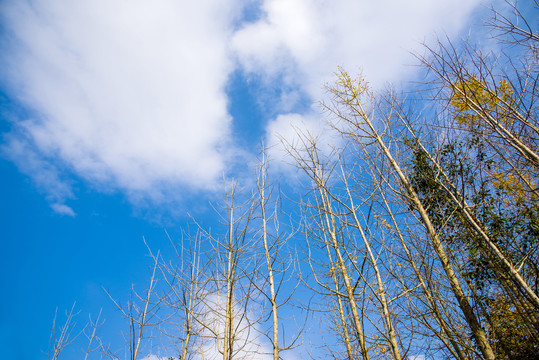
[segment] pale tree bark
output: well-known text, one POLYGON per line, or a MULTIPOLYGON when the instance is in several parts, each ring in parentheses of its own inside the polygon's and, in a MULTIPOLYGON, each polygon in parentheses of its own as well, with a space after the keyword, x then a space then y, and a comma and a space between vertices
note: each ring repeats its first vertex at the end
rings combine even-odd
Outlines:
POLYGON ((373 117, 366 112, 362 97, 369 97, 367 88, 364 82, 352 80, 347 73, 341 70, 339 74, 339 85, 328 90, 334 95, 337 106, 343 108, 326 107, 347 124, 349 135, 362 143, 365 139, 353 131, 361 132, 377 144, 387 159, 391 167, 397 175, 409 201, 419 214, 432 245, 437 254, 455 296, 483 355, 487 359, 495 359, 494 353, 460 283, 440 238, 433 225, 430 218, 421 201, 402 169, 373 123, 373 117))
POLYGON ((358 209, 354 204, 354 200, 347 180, 347 176, 341 166, 342 172, 342 179, 344 183, 345 189, 348 196, 349 205, 345 203, 341 203, 349 212, 352 216, 353 220, 353 225, 360 233, 360 235, 366 250, 372 267, 375 272, 377 289, 375 294, 379 301, 382 307, 382 314, 385 321, 386 330, 389 336, 389 343, 395 360, 401 360, 402 358, 399 347, 393 321, 389 307, 386 291, 379 266, 370 243, 358 217, 358 209))
MULTIPOLYGON (((375 201, 379 203, 379 214, 374 216, 381 219, 382 228, 392 233, 391 237, 397 239, 405 253, 419 284, 414 287, 419 287, 423 290, 421 302, 426 301, 430 314, 434 316, 441 330, 437 331, 429 325, 427 320, 425 323, 433 332, 455 358, 465 359, 466 355, 462 351, 458 340, 463 334, 458 334, 451 330, 446 317, 441 314, 439 307, 449 306, 447 302, 439 305, 437 300, 431 289, 432 284, 428 284, 415 262, 408 248, 407 241, 400 228, 405 225, 398 222, 395 217, 393 211, 386 198, 386 194, 395 193, 399 199, 402 199, 401 193, 390 186, 390 173, 383 162, 384 157, 375 152, 367 150, 367 146, 362 143, 351 151, 355 156, 361 160, 359 168, 363 174, 349 173, 345 170, 344 162, 340 160, 341 174, 341 179, 347 198, 342 200, 334 196, 333 199, 343 207, 352 218, 349 226, 358 229, 376 278, 377 291, 373 292, 381 306, 381 313, 385 321, 386 327, 384 333, 388 335, 389 344, 395 358, 399 358, 399 346, 393 323, 395 316, 390 309, 390 303, 403 296, 410 298, 409 294, 414 290, 409 288, 404 288, 402 293, 391 299, 387 297, 381 268, 378 263, 378 257, 375 255, 369 239, 359 219, 361 211, 371 213, 375 201), (369 195, 365 194, 366 199, 371 199, 371 205, 367 208, 355 204, 355 200, 352 194, 353 187, 347 180, 362 177, 369 177, 373 189, 369 195), (389 224, 381 217, 384 212, 391 220, 389 224), (382 171, 380 167, 385 167, 382 171)), ((398 282, 402 282, 402 276, 389 269, 385 277, 389 276, 398 282)), ((366 187, 360 185, 354 192, 364 193, 368 191, 366 187)), ((393 251, 394 244, 387 244, 388 251, 393 251)), ((380 261, 386 265, 389 259, 384 259, 380 261)), ((408 239, 413 235, 408 234, 408 239)), ((473 352, 470 348, 468 352, 473 352)))
POLYGON ((516 283, 522 288, 535 307, 539 309, 539 296, 534 292, 532 288, 520 273, 518 269, 512 264, 511 260, 506 257, 489 235, 486 230, 475 217, 465 198, 451 181, 435 158, 429 153, 422 143, 418 141, 418 144, 429 158, 440 174, 445 181, 439 183, 446 191, 448 198, 461 212, 477 234, 482 238, 484 242, 496 257, 502 263, 516 283))
MULTIPOLYGON (((525 114, 506 100, 500 97, 496 90, 488 87, 487 80, 497 76, 485 65, 486 57, 476 50, 466 49, 467 55, 482 65, 475 69, 469 69, 462 58, 452 46, 448 48, 440 44, 438 51, 430 49, 431 60, 421 56, 420 59, 426 67, 434 73, 437 78, 455 94, 460 95, 471 112, 479 118, 484 126, 494 132, 483 135, 486 140, 494 135, 503 143, 508 145, 521 156, 532 164, 535 168, 539 167, 539 153, 527 143, 521 135, 512 131, 506 123, 504 117, 508 116, 522 123, 537 135, 539 131, 536 119, 525 114), (481 102, 480 96, 472 91, 466 91, 466 87, 461 86, 472 78, 478 76, 482 86, 481 91, 487 94, 503 110, 498 110, 497 113, 504 113, 504 116, 495 116, 492 109, 481 102)), ((532 78, 531 98, 536 97, 535 86, 538 78, 532 78)))
POLYGON ((266 212, 267 200, 267 161, 264 153, 261 162, 257 184, 260 206, 262 225, 262 235, 266 267, 268 274, 268 280, 270 289, 269 300, 271 305, 272 325, 272 336, 273 358, 275 360, 279 360, 280 347, 279 346, 279 322, 277 296, 276 291, 272 256, 268 236, 268 216, 266 212))
POLYGON ((201 250, 202 240, 201 234, 198 230, 194 236, 182 237, 181 241, 177 243, 168 236, 174 253, 174 259, 168 262, 162 261, 159 265, 166 288, 163 298, 163 305, 172 312, 167 321, 168 326, 161 329, 162 333, 170 339, 179 356, 179 360, 187 360, 193 353, 197 353, 196 340, 200 340, 201 335, 199 322, 203 322, 203 317, 198 314, 207 294, 205 288, 207 281, 206 277, 207 263, 201 250))
POLYGON ((254 235, 255 231, 252 226, 255 204, 253 197, 248 196, 242 197, 238 190, 238 184, 233 182, 226 190, 221 213, 221 223, 226 229, 226 233, 222 236, 217 236, 199 226, 205 242, 209 249, 207 256, 208 264, 205 285, 205 299, 198 310, 205 312, 196 317, 204 339, 215 341, 216 349, 223 360, 237 359, 241 355, 248 357, 253 356, 252 352, 256 350, 253 335, 256 331, 255 325, 260 322, 260 318, 250 319, 249 314, 256 313, 252 307, 256 306, 257 294, 255 286, 258 264, 255 249, 254 235))
POLYGON ((162 322, 157 315, 162 303, 162 299, 156 298, 155 290, 156 280, 156 271, 158 267, 159 252, 156 256, 152 256, 154 261, 152 272, 149 282, 144 295, 140 295, 136 292, 133 283, 131 287, 131 298, 127 309, 123 307, 107 292, 110 298, 123 315, 129 321, 129 332, 128 345, 130 356, 130 360, 136 360, 139 355, 143 341, 146 339, 150 330, 162 322))
MULTIPOLYGON (((440 306, 447 306, 444 304, 439 304, 431 290, 428 284, 428 280, 424 277, 411 253, 401 229, 401 224, 397 221, 394 213, 386 198, 385 191, 379 189, 380 197, 389 216, 396 236, 399 241, 408 261, 419 284, 429 309, 441 330, 441 332, 436 334, 455 358, 461 360, 465 360, 467 357, 463 352, 457 338, 458 334, 456 334, 451 330, 447 320, 440 311, 440 306)), ((378 186, 383 185, 377 183, 378 186)))
POLYGON ((62 325, 58 327, 58 314, 56 310, 53 320, 49 341, 49 347, 47 357, 50 360, 58 360, 62 358, 61 355, 65 348, 75 342, 83 333, 89 342, 84 353, 84 360, 88 359, 91 353, 100 347, 99 345, 100 341, 97 334, 98 330, 103 323, 101 320, 102 311, 100 310, 95 320, 94 320, 90 314, 89 320, 81 329, 77 329, 75 319, 79 313, 75 311, 76 301, 72 306, 70 310, 65 312, 65 320, 62 325), (99 343, 96 346, 95 342, 99 343))
MULTIPOLYGON (((299 285, 299 281, 293 281, 296 267, 293 262, 298 260, 287 249, 287 243, 293 232, 287 235, 281 232, 279 214, 280 216, 280 193, 276 193, 278 198, 274 198, 274 187, 269 183, 268 170, 269 164, 265 149, 263 149, 259 162, 257 182, 256 186, 257 190, 256 206, 257 216, 261 222, 261 237, 265 266, 260 266, 261 278, 265 279, 261 287, 256 281, 252 284, 270 304, 270 310, 272 322, 271 329, 271 335, 262 332, 271 341, 273 360, 279 360, 283 352, 294 348, 302 335, 302 328, 298 328, 297 333, 291 333, 285 338, 280 339, 280 333, 284 334, 285 326, 280 325, 280 308, 286 306, 292 310, 288 303, 292 298, 299 285), (286 292, 282 289, 286 287, 286 292)), ((297 312, 297 307, 293 310, 297 312)))
POLYGON ((59 359, 61 354, 66 346, 72 343, 80 334, 80 332, 74 334, 75 328, 74 319, 77 314, 75 311, 75 302, 68 313, 66 310, 66 319, 62 326, 58 329, 60 330, 58 335, 57 332, 57 323, 58 310, 56 309, 49 340, 49 344, 48 357, 49 360, 55 360, 59 359))
MULTIPOLYGON (((302 149, 290 147, 288 150, 300 166, 311 179, 314 184, 314 190, 317 194, 316 198, 319 203, 316 210, 318 213, 316 214, 320 221, 323 234, 328 238, 324 242, 324 248, 326 248, 329 254, 333 253, 336 259, 329 262, 332 267, 330 270, 336 272, 342 280, 344 287, 342 291, 342 295, 350 309, 351 315, 351 325, 358 343, 362 358, 366 360, 370 358, 364 330, 362 322, 362 312, 356 298, 356 282, 351 278, 345 259, 346 250, 342 245, 342 240, 338 238, 337 219, 337 214, 333 211, 331 198, 326 185, 328 178, 321 166, 321 163, 314 139, 310 138, 306 138, 302 140, 306 146, 302 149), (335 266, 331 265, 335 262, 335 266)), ((331 288, 324 284, 325 288, 331 291, 331 288)), ((323 284, 318 280, 318 284, 323 284)))
MULTIPOLYGON (((471 66, 457 55, 453 48, 440 45, 440 49, 436 51, 430 50, 432 59, 420 58, 425 66, 430 69, 440 82, 450 90, 453 96, 457 95, 462 99, 473 115, 479 118, 483 127, 491 131, 477 131, 467 126, 463 131, 472 132, 481 137, 498 154, 498 158, 507 163, 511 169, 517 173, 521 181, 536 198, 538 192, 537 183, 533 183, 525 176, 524 167, 518 165, 510 157, 527 159, 527 168, 539 170, 539 153, 522 134, 528 134, 526 137, 538 139, 539 129, 533 104, 526 104, 526 114, 519 110, 518 105, 527 101, 533 103, 537 98, 537 74, 524 74, 526 78, 518 80, 524 83, 520 94, 512 94, 520 100, 511 102, 503 98, 493 86, 488 84, 487 79, 497 78, 493 70, 486 65, 486 56, 471 49, 466 49, 466 53, 471 59, 471 66), (458 84, 465 84, 473 76, 479 76, 482 86, 479 90, 482 94, 476 94, 472 91, 466 91, 466 87, 458 84), (480 97, 483 93, 487 93, 491 102, 502 109, 493 113, 492 104, 486 105, 482 103, 480 97), (508 127, 506 116, 522 125, 518 132, 508 127), (526 81, 531 81, 531 85, 526 85, 526 81), (510 156, 511 149, 515 152, 510 156)), ((439 183, 445 188, 449 200, 458 207, 468 222, 482 239, 493 255, 501 262, 512 278, 524 291, 526 296, 536 309, 539 309, 539 296, 532 288, 518 269, 498 247, 482 224, 475 218, 463 195, 451 181, 436 159, 423 145, 420 140, 417 142, 441 175, 439 183)), ((395 109, 397 115, 403 124, 408 128, 410 135, 419 139, 399 109, 395 109)), ((522 75, 526 70, 515 69, 518 75, 522 75)), ((538 42, 532 37, 533 41, 538 42)))
POLYGON ((326 246, 328 257, 328 262, 331 267, 330 274, 333 281, 334 287, 334 296, 337 301, 337 305, 338 317, 337 322, 340 327, 342 335, 341 335, 346 349, 347 355, 349 360, 353 360, 355 358, 348 328, 348 323, 347 318, 345 312, 345 307, 343 303, 343 296, 340 290, 340 282, 337 277, 335 269, 336 265, 332 258, 330 249, 326 246))

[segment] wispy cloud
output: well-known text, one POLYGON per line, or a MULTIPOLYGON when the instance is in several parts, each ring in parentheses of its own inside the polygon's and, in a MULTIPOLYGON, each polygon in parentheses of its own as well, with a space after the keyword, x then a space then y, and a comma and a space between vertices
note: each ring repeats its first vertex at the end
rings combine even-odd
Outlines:
POLYGON ((69 216, 71 217, 75 217, 76 215, 73 209, 70 207, 64 204, 60 203, 53 203, 52 205, 51 203, 51 208, 57 213, 63 215, 69 216))
MULTIPOLYGON (((238 8, 233 1, 204 0, 190 3, 171 0, 147 1, 106 1, 74 2, 59 0, 9 1, 1 5, 2 21, 10 38, 4 38, 2 53, 3 79, 14 98, 33 111, 32 116, 19 119, 16 130, 7 136, 8 145, 24 142, 24 148, 46 157, 54 156, 84 179, 130 191, 151 192, 164 183, 185 185, 197 188, 209 187, 222 174, 230 148, 230 117, 227 112, 227 99, 224 88, 233 65, 227 50, 228 38, 232 30, 233 9, 238 8)), ((13 151, 11 155, 20 164, 28 161, 25 153, 13 151)), ((32 174, 40 173, 35 164, 32 174)))
MULTIPOLYGON (((261 335, 259 327, 254 321, 252 314, 253 307, 251 305, 251 312, 244 312, 243 307, 246 304, 241 304, 234 299, 233 304, 234 309, 232 313, 238 317, 233 320, 234 335, 234 358, 245 359, 249 358, 253 359, 268 360, 272 359, 272 347, 265 336, 261 335)), ((217 359, 222 358, 223 345, 226 319, 225 314, 227 298, 224 294, 209 295, 205 300, 204 306, 199 310, 203 316, 203 322, 206 327, 200 329, 204 341, 201 346, 195 359, 217 359)))
POLYGON ((0 154, 10 160, 16 163, 19 171, 32 177, 38 190, 44 193, 52 208, 56 212, 63 215, 75 216, 75 212, 69 206, 65 205, 65 202, 75 197, 70 185, 66 180, 62 178, 60 167, 55 165, 55 160, 47 158, 36 150, 35 145, 32 140, 20 133, 15 132, 6 137, 5 141, 0 147, 0 154))
MULTIPOLYGON (((101 0, 82 2, 59 0, 8 0, 0 4, 1 21, 5 29, 1 45, 1 78, 5 91, 29 110, 28 115, 19 116, 11 132, 5 135, 4 152, 53 196, 51 202, 60 204, 73 195, 57 166, 95 185, 149 197, 158 195, 163 188, 180 186, 195 189, 211 189, 227 170, 234 155, 240 153, 233 142, 232 119, 227 110, 226 84, 233 71, 240 69, 265 81, 269 87, 282 89, 281 116, 267 126, 269 143, 275 142, 274 129, 289 135, 290 129, 284 128, 288 120, 308 122, 314 127, 314 113, 285 114, 304 103, 323 97, 322 84, 330 79, 338 64, 352 70, 361 67, 370 81, 379 84, 389 80, 398 81, 411 73, 409 52, 434 31, 457 32, 466 22, 479 0, 435 1, 422 0, 373 2, 369 1, 265 0, 256 3, 260 4, 259 17, 243 26, 238 19, 246 3, 240 0, 183 2, 172 0, 142 1, 101 0)), ((57 212, 69 214, 65 208, 56 205, 57 212)))
POLYGON ((159 357, 155 355, 148 355, 141 360, 165 360, 174 359, 176 358, 168 357, 159 357))
POLYGON ((445 0, 439 1, 417 0, 406 1, 390 0, 381 2, 340 0, 330 1, 302 0, 265 0, 262 5, 263 13, 257 21, 246 25, 234 34, 232 44, 244 69, 254 73, 264 73, 269 77, 286 74, 285 78, 317 100, 321 96, 322 84, 332 77, 338 64, 352 70, 361 68, 369 80, 378 86, 387 81, 396 81, 405 78, 414 72, 410 52, 420 47, 423 40, 432 39, 436 32, 454 35, 469 21, 472 10, 478 6, 480 0, 445 0))
POLYGON ((407 360, 426 360, 426 356, 424 355, 411 355, 407 357, 407 360))
MULTIPOLYGON (((270 86, 278 87, 287 99, 309 99, 314 102, 326 98, 324 84, 333 82, 338 65, 352 72, 361 72, 373 87, 378 88, 389 82, 397 83, 410 78, 416 74, 415 61, 410 52, 420 50, 423 41, 431 40, 438 34, 456 35, 469 22, 472 12, 479 4, 480 0, 447 0, 439 1, 417 0, 407 1, 391 0, 382 2, 337 0, 333 1, 299 0, 264 0, 262 14, 258 20, 246 25, 234 34, 232 44, 244 70, 265 80, 270 86)), ((293 143, 297 141, 296 131, 313 134, 313 129, 324 129, 318 132, 331 141, 320 122, 320 107, 315 104, 309 110, 297 114, 289 103, 282 106, 282 113, 266 125, 266 144, 293 143), (293 113, 286 114, 291 108, 293 113)), ((280 157, 283 151, 273 147, 273 156, 280 157)))

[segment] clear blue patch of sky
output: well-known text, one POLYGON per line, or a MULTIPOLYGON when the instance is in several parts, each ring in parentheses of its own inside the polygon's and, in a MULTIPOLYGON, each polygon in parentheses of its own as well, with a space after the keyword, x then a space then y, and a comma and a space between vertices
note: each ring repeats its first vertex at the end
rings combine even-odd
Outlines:
MULTIPOLYGON (((119 194, 101 195, 80 183, 74 208, 77 215, 73 217, 59 215, 53 212, 43 195, 37 191, 31 181, 10 162, 2 159, 0 163, 0 174, 2 181, 0 192, 0 217, 2 221, 2 260, 0 264, 0 285, 5 292, 0 301, 0 332, 9 331, 10 337, 1 338, 2 348, 23 360, 44 358, 39 350, 46 350, 52 320, 56 307, 61 313, 77 300, 79 311, 96 313, 101 306, 110 308, 111 304, 101 286, 105 287, 113 295, 126 299, 131 281, 138 283, 147 280, 150 261, 143 239, 143 235, 151 247, 158 248, 169 245, 163 227, 134 216, 131 205, 119 194)), ((86 321, 86 314, 79 321, 86 321)))
POLYGON ((258 90, 255 84, 249 82, 242 72, 238 70, 231 74, 226 90, 229 101, 228 110, 233 119, 233 125, 232 132, 236 141, 238 141, 240 147, 255 148, 260 144, 260 138, 263 136, 265 123, 269 120, 268 114, 264 113, 260 105, 257 101, 257 94, 258 90))
POLYGON ((263 9, 261 8, 262 2, 261 0, 248 0, 243 3, 240 15, 238 20, 235 25, 235 31, 242 27, 246 24, 255 22, 260 19, 263 14, 263 9))

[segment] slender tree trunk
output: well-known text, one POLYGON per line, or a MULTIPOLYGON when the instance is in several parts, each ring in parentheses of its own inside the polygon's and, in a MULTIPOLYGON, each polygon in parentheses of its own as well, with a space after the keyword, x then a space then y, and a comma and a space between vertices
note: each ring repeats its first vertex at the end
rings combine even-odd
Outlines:
MULTIPOLYGON (((473 215, 466 201, 457 188, 456 188, 440 165, 431 155, 423 145, 418 140, 418 143, 422 150, 428 157, 442 175, 448 185, 441 183, 440 184, 445 190, 453 204, 457 206, 467 221, 473 228, 478 235, 479 235, 494 254, 502 263, 516 283, 520 285, 525 292, 527 297, 534 305, 539 310, 539 297, 511 262, 501 251, 496 244, 490 237, 473 215)), ((411 129, 408 127, 409 131, 413 133, 411 129)))
POLYGON ((426 229, 429 237, 450 283, 454 294, 475 338, 480 349, 484 357, 489 360, 495 359, 495 355, 477 318, 471 307, 454 271, 440 239, 431 221, 418 196, 410 183, 393 157, 390 151, 382 140, 367 116, 362 117, 369 127, 375 139, 388 159, 391 165, 396 172, 410 200, 418 211, 426 229))
POLYGON ((465 355, 452 334, 452 332, 447 325, 445 320, 439 310, 438 305, 432 295, 426 283, 407 246, 403 235, 383 192, 380 189, 380 192, 384 205, 390 216, 398 238, 404 250, 410 265, 411 265, 415 275, 418 280, 429 307, 442 331, 440 339, 456 359, 463 360, 467 359, 465 355))
POLYGON ((342 329, 342 334, 346 349, 349 360, 354 360, 352 345, 348 329, 348 323, 346 319, 342 297, 339 287, 340 284, 337 278, 336 273, 336 267, 331 255, 331 251, 328 243, 326 243, 326 248, 328 255, 329 263, 331 267, 330 273, 334 283, 335 289, 335 297, 337 298, 339 321, 340 319, 340 325, 342 329))
POLYGON ((370 260, 372 266, 375 272, 376 280, 378 291, 379 300, 382 306, 383 317, 385 321, 386 331, 388 331, 390 346, 395 360, 401 360, 403 356, 401 356, 395 331, 391 317, 385 289, 384 286, 377 261, 374 255, 369 241, 362 226, 359 221, 354 203, 346 177, 343 173, 343 179, 345 182, 345 188, 347 192, 350 205, 348 208, 352 215, 354 220, 355 226, 359 231, 370 260))
POLYGON ((233 309, 234 303, 233 305, 234 267, 233 255, 234 232, 233 223, 234 225, 234 217, 233 212, 234 210, 233 203, 229 210, 229 236, 227 254, 227 271, 226 278, 227 286, 226 299, 224 339, 223 360, 232 360, 233 348, 233 322, 234 316, 233 309))
POLYGON ((268 241, 268 237, 266 209, 266 199, 265 195, 266 181, 266 175, 265 168, 262 168, 260 176, 261 178, 258 185, 260 194, 261 213, 263 226, 263 240, 266 263, 268 274, 268 278, 270 286, 270 301, 272 309, 273 333, 273 339, 272 343, 273 349, 273 360, 279 360, 279 333, 278 308, 276 298, 275 284, 273 270, 268 241))
MULTIPOLYGON (((334 94, 342 100, 341 104, 343 104, 357 116, 362 121, 361 123, 351 120, 339 112, 338 115, 357 129, 364 129, 365 124, 370 131, 369 136, 377 143, 388 160, 391 166, 397 174, 410 202, 413 204, 419 213, 432 245, 439 259, 456 298, 473 335, 482 354, 487 360, 491 360, 495 359, 495 355, 479 322, 461 286, 441 241, 421 201, 407 178, 404 174, 400 166, 393 157, 391 152, 373 125, 369 116, 365 111, 362 104, 359 99, 362 89, 354 84, 348 74, 341 73, 341 83, 343 83, 345 88, 342 93, 334 89, 334 94)), ((358 137, 357 141, 364 141, 358 137)))
MULTIPOLYGON (((357 334, 361 352, 363 359, 368 360, 369 356, 364 333, 363 327, 361 323, 361 317, 358 311, 358 306, 355 297, 354 291, 343 256, 342 257, 340 246, 336 234, 336 227, 333 210, 330 204, 327 192, 322 181, 319 181, 317 185, 323 204, 324 211, 325 225, 329 233, 332 247, 337 257, 337 267, 343 278, 345 286, 347 298, 352 314, 352 318, 355 332, 357 334)), ((321 180, 321 176, 317 178, 321 180)))

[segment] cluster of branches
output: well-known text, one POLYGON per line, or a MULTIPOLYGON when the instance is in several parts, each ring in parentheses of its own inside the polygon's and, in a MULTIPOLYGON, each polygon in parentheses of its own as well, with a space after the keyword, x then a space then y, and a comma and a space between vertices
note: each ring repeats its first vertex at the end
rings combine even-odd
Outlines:
POLYGON ((148 249, 152 263, 150 280, 142 292, 132 285, 130 299, 126 305, 108 295, 127 322, 127 330, 123 335, 126 344, 119 348, 110 347, 97 334, 103 323, 98 320, 91 322, 79 333, 75 333, 74 310, 68 313, 65 324, 59 327, 60 336, 56 336, 56 318, 53 325, 49 359, 60 359, 62 350, 84 333, 89 341, 86 358, 92 353, 108 359, 145 359, 148 354, 165 354, 167 359, 181 360, 194 359, 282 359, 282 354, 299 346, 305 323, 306 313, 294 314, 295 305, 291 301, 299 283, 294 270, 296 262, 287 242, 292 237, 280 228, 281 200, 275 186, 268 181, 267 160, 263 152, 257 169, 254 190, 248 193, 235 182, 227 183, 220 206, 214 208, 217 219, 211 222, 217 230, 204 226, 193 219, 194 232, 186 231, 178 242, 169 237, 172 251, 167 255, 148 249))
MULTIPOLYGON (((186 233, 180 242, 171 241, 174 256, 166 258, 149 250, 154 265, 150 283, 144 295, 140 296, 133 290, 134 297, 125 310, 119 303, 115 303, 129 321, 129 359, 141 359, 141 343, 147 343, 146 351, 173 354, 173 359, 245 359, 262 358, 279 360, 282 353, 297 346, 302 330, 290 330, 296 323, 297 317, 284 319, 281 313, 282 309, 292 306, 290 301, 299 282, 291 277, 293 264, 292 253, 287 248, 287 240, 291 237, 284 235, 279 225, 280 199, 273 193, 274 187, 268 183, 266 157, 261 157, 255 190, 248 194, 241 192, 237 183, 228 183, 220 207, 214 209, 218 219, 215 232, 194 220, 195 233, 186 233), (152 348, 151 343, 160 344, 160 349, 152 348), (286 322, 288 331, 283 327, 282 322, 286 322)), ((107 349, 104 354, 113 360, 121 357, 107 349)))
MULTIPOLYGON (((490 25, 498 45, 496 53, 486 54, 469 42, 457 45, 441 42, 418 59, 423 63, 428 82, 404 96, 390 91, 374 94, 363 77, 354 78, 340 68, 335 83, 327 87, 331 99, 323 104, 329 123, 340 140, 331 147, 309 134, 300 134, 300 143, 283 145, 308 181, 308 191, 293 212, 297 231, 284 236, 279 225, 280 201, 268 179, 266 157, 262 157, 253 192, 246 194, 233 183, 227 186, 221 208, 217 209, 223 230, 219 235, 195 222, 195 232, 173 246, 175 257, 171 260, 150 252, 154 263, 150 284, 143 295, 134 294, 127 308, 117 304, 129 322, 129 358, 140 359, 141 344, 157 338, 166 340, 165 350, 176 359, 286 358, 286 351, 299 345, 301 337, 322 339, 311 343, 309 357, 357 359, 384 358, 400 360, 420 355, 435 358, 476 359, 533 359, 539 352, 539 128, 536 105, 539 80, 538 34, 515 6, 513 18, 495 12, 490 25), (294 318, 306 319, 309 313, 319 327, 296 325, 294 318), (295 255, 287 249, 291 240, 302 254, 295 255)), ((110 358, 119 358, 100 344, 101 351, 110 358)))
POLYGON ((344 69, 339 69, 336 83, 327 87, 332 99, 324 104, 332 126, 343 142, 328 154, 318 140, 306 134, 300 146, 289 147, 291 155, 311 180, 311 195, 304 206, 307 250, 314 281, 330 301, 335 315, 334 324, 344 346, 342 357, 350 359, 377 357, 401 359, 418 354, 444 358, 531 359, 539 355, 539 145, 539 124, 537 120, 538 77, 537 34, 515 7, 515 22, 496 13, 492 24, 501 49, 495 54, 486 54, 470 43, 455 45, 440 42, 420 58, 426 70, 428 83, 406 96, 389 92, 373 94, 363 77, 352 78, 344 69))

